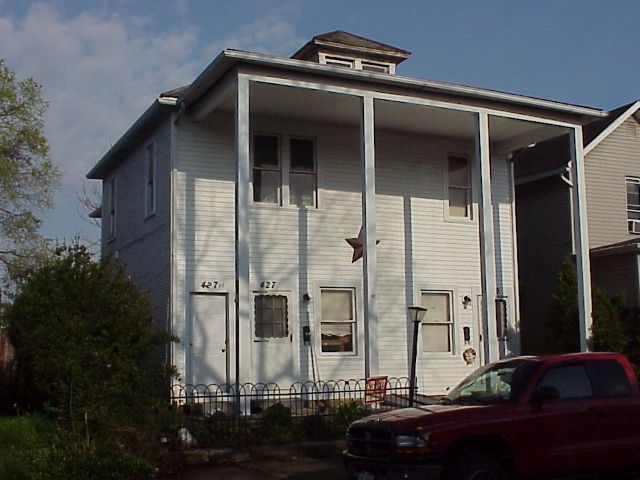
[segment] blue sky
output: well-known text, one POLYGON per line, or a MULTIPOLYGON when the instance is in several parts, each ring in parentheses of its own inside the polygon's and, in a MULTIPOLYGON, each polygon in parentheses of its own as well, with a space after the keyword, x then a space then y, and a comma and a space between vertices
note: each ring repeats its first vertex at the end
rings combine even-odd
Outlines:
POLYGON ((43 85, 43 95, 50 105, 45 124, 53 161, 64 173, 62 187, 56 199, 56 208, 45 215, 42 233, 60 241, 78 236, 84 239, 97 238, 99 229, 83 221, 78 196, 96 194, 99 184, 84 179, 84 175, 162 91, 190 83, 224 47, 288 57, 314 35, 340 29, 411 51, 413 55, 399 67, 398 74, 490 89, 608 110, 640 99, 640 73, 637 26, 640 15, 639 0, 421 0, 252 0, 54 0, 43 2, 24 0, 0 0, 0 56, 20 78, 31 76, 43 85))

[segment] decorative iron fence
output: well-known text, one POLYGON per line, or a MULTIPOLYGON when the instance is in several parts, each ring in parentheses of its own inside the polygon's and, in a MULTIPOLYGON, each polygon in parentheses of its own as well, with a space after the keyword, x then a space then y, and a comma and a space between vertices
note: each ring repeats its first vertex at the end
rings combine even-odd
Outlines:
POLYGON ((311 381, 295 383, 288 388, 284 388, 274 383, 263 383, 193 385, 177 384, 173 385, 171 391, 171 402, 183 412, 188 414, 207 417, 214 416, 242 416, 246 418, 259 418, 266 408, 278 404, 288 408, 292 417, 305 417, 314 415, 329 416, 333 414, 342 406, 349 403, 358 403, 375 411, 383 411, 408 406, 410 383, 407 377, 394 378, 376 377, 371 379, 327 381, 311 381))

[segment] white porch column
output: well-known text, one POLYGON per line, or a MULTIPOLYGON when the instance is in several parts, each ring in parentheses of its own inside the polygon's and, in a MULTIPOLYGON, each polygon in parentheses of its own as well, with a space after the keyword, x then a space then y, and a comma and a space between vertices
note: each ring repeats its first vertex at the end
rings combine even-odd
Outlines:
POLYGON ((378 319, 376 305, 377 261, 376 246, 376 217, 375 194, 375 134, 374 101, 372 97, 364 96, 361 122, 361 130, 363 177, 362 211, 364 236, 363 263, 364 332, 365 352, 365 374, 367 378, 379 374, 379 354, 378 319))
POLYGON ((235 243, 236 257, 235 261, 236 295, 235 304, 236 310, 235 341, 235 382, 242 383, 252 381, 251 374, 251 359, 249 350, 251 335, 250 319, 249 314, 251 302, 249 284, 249 216, 250 194, 250 163, 249 100, 249 80, 240 73, 237 79, 236 114, 236 138, 237 160, 235 209, 235 243))
POLYGON ((576 267, 578 299, 580 350, 587 352, 590 348, 589 341, 592 324, 592 309, 589 246, 587 223, 587 213, 585 184, 582 127, 578 126, 570 131, 570 141, 572 178, 574 183, 572 191, 573 199, 573 223, 574 241, 576 257, 576 267))
POLYGON ((490 156, 489 125, 488 113, 480 112, 478 116, 478 124, 476 132, 476 146, 480 177, 480 194, 479 219, 481 268, 482 284, 482 314, 484 333, 483 331, 485 353, 484 357, 487 364, 488 363, 499 359, 499 343, 497 337, 495 303, 497 283, 496 279, 495 251, 491 186, 490 156))

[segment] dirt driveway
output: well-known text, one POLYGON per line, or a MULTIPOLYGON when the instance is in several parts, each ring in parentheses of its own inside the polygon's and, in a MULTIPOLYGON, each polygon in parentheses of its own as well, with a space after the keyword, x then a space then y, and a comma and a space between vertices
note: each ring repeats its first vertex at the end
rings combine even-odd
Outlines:
POLYGON ((342 480, 346 478, 342 460, 339 456, 329 456, 327 457, 301 457, 289 459, 267 460, 255 460, 225 465, 213 465, 205 467, 196 467, 187 470, 172 478, 176 480, 253 480, 260 479, 264 480, 273 479, 300 480, 342 480))

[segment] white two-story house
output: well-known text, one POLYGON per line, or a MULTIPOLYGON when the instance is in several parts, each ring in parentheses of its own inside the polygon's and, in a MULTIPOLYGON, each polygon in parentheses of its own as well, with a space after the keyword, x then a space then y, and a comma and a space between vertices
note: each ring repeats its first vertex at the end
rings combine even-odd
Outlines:
POLYGON ((587 245, 581 226, 582 123, 604 115, 599 110, 493 91, 402 76, 396 72, 410 52, 338 31, 316 36, 289 59, 226 49, 188 86, 161 94, 87 175, 103 182, 102 254, 123 261, 136 283, 150 292, 158 323, 181 339, 166 354, 187 383, 275 382, 284 386, 296 381, 409 375, 413 346, 413 327, 406 308, 417 305, 428 309, 419 326, 416 371, 420 393, 439 394, 483 362, 519 353, 516 235, 511 154, 527 145, 569 132, 576 176, 576 240, 580 270, 581 314, 585 330, 590 316, 587 245))

